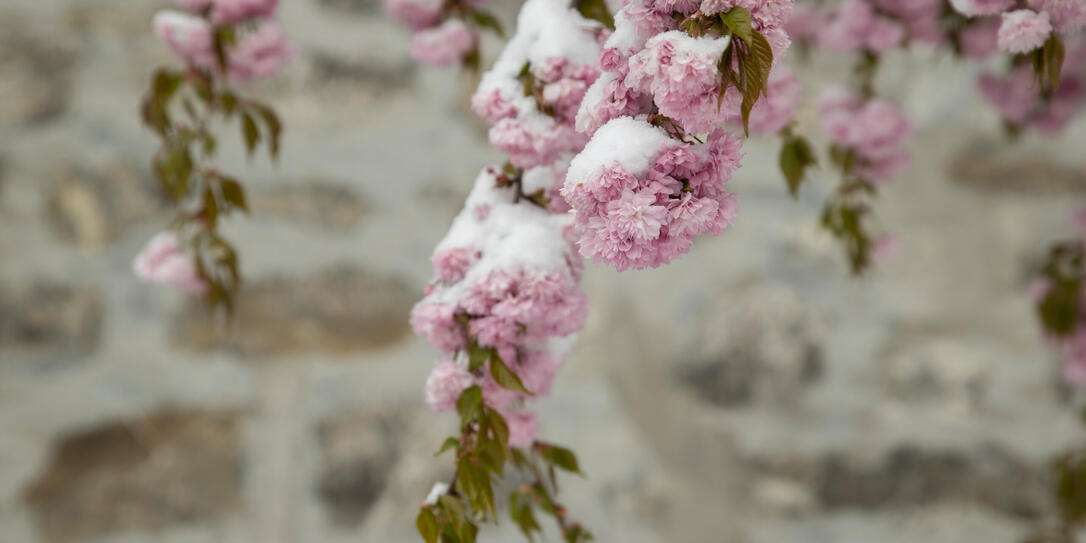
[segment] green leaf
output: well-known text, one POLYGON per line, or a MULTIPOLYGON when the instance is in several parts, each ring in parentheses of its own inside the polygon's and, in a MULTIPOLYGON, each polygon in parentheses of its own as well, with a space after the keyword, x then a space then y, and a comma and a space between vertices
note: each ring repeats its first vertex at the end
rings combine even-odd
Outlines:
POLYGON ((1039 316, 1046 330, 1058 336, 1066 336, 1074 332, 1078 322, 1079 304, 1081 285, 1079 281, 1062 280, 1055 283, 1037 306, 1039 316))
POLYGON ((542 532, 542 529, 535 517, 532 506, 531 498, 522 494, 520 489, 516 489, 510 495, 510 508, 509 506, 510 517, 529 541, 534 541, 534 532, 542 532))
POLYGON ((508 367, 500 357, 495 354, 490 360, 490 371, 491 375, 497 384, 502 387, 511 390, 517 391, 532 396, 531 392, 525 388, 519 377, 511 370, 508 367))
POLYGON ((731 31, 733 35, 738 37, 748 44, 752 44, 753 36, 752 18, 750 12, 744 8, 740 7, 734 7, 726 13, 720 15, 721 20, 727 28, 731 31))
POLYGON ((766 38, 759 31, 753 31, 752 36, 753 41, 750 44, 750 54, 749 59, 754 62, 748 62, 748 67, 753 70, 753 75, 760 91, 765 94, 767 88, 774 57, 771 46, 766 38))
POLYGON ((419 532, 423 539, 428 543, 437 543, 439 534, 441 528, 433 511, 432 506, 422 507, 416 519, 416 525, 419 532))
POLYGON ((493 408, 486 410, 487 425, 493 435, 494 439, 499 443, 504 450, 508 450, 509 429, 507 423, 499 412, 493 408))
POLYGON ((468 345, 469 363, 469 371, 473 372, 485 365, 487 361, 498 356, 496 349, 480 347, 473 339, 468 345))
POLYGON ((798 194, 798 189, 804 177, 807 168, 817 163, 814 153, 810 145, 804 138, 796 136, 787 136, 780 152, 780 166, 786 180, 790 194, 794 199, 798 194))
POLYGON ((243 186, 235 178, 224 176, 220 176, 220 188, 225 201, 229 203, 233 206, 246 212, 250 211, 249 210, 243 186))
POLYGON ((242 111, 241 115, 242 131, 243 139, 245 143, 247 154, 251 156, 260 140, 261 135, 258 127, 254 119, 250 113, 246 111, 242 111))
POLYGON ((576 4, 579 13, 587 19, 594 20, 600 23, 605 27, 611 30, 615 29, 614 19, 604 0, 579 0, 576 4))
POLYGON ((280 147, 280 139, 282 131, 282 126, 281 122, 273 109, 265 105, 256 103, 249 104, 254 108, 263 120, 267 130, 268 140, 268 147, 269 153, 273 160, 278 158, 280 147))
POLYGON ((492 14, 488 12, 480 10, 475 10, 470 13, 470 18, 475 24, 481 28, 492 30, 499 37, 504 39, 505 37, 504 31, 498 19, 492 14))
POLYGON ((574 453, 568 449, 553 445, 548 444, 543 446, 540 453, 543 460, 549 464, 560 468, 569 472, 578 474, 584 476, 580 470, 577 459, 574 453))
POLYGON ((436 451, 434 455, 435 457, 439 456, 449 450, 456 450, 459 455, 461 443, 456 437, 450 437, 445 440, 440 448, 436 451))
POLYGON ((461 423, 464 428, 475 420, 479 416, 482 405, 482 390, 477 384, 463 391, 457 401, 457 410, 461 417, 461 423))

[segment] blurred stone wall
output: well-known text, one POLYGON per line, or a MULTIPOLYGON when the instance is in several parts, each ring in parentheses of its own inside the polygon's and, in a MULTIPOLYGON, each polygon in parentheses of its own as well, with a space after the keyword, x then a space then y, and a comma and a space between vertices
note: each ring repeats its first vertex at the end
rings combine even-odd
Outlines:
MULTIPOLYGON (((381 16, 378 0, 283 0, 282 19, 301 52, 285 74, 252 90, 278 107, 287 127, 280 165, 245 159, 237 145, 224 147, 223 166, 248 182, 254 214, 225 228, 240 249, 247 288, 236 322, 216 323, 178 294, 138 283, 128 271, 133 255, 170 218, 147 169, 154 138, 138 124, 137 101, 153 67, 173 60, 150 36, 149 19, 165 0, 5 0, 0 15, 0 542, 414 542, 414 508, 448 466, 430 456, 454 422, 427 413, 419 393, 435 352, 410 334, 405 317, 429 278, 428 259, 480 167, 501 160, 485 143, 485 128, 466 107, 471 77, 418 68, 408 59, 404 31, 381 16)), ((562 481, 563 497, 604 542, 1011 542, 1050 510, 1046 462, 1081 431, 1056 376, 1054 361, 1039 341, 1023 288, 1047 241, 1071 234, 1068 215, 1083 198, 1083 122, 1058 143, 1028 137, 1014 145, 1000 138, 998 119, 972 93, 973 72, 929 51, 898 57, 879 83, 918 120, 915 166, 879 199, 878 220, 905 241, 898 259, 862 279, 847 277, 835 244, 815 227, 820 202, 835 180, 821 171, 793 202, 775 168, 776 142, 754 139, 732 188, 741 195, 742 215, 726 235, 697 242, 689 255, 657 271, 618 273, 590 264, 585 284, 594 304, 590 324, 541 412, 544 436, 575 448, 589 477, 562 481)), ((802 70, 810 81, 829 81, 848 71, 839 60, 817 58, 802 70)), ((486 532, 485 541, 520 541, 507 522, 486 532)), ((496 7, 509 22, 517 6, 496 7)))

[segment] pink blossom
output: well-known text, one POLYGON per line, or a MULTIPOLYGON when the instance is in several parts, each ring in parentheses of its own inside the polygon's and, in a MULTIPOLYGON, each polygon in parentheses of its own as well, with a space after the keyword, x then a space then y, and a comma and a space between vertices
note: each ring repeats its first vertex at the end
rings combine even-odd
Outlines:
POLYGON ((504 119, 515 117, 518 113, 517 108, 507 99, 503 95, 500 89, 485 90, 481 88, 472 96, 472 107, 475 112, 492 124, 496 123, 504 119))
POLYGON ((167 10, 156 13, 152 22, 154 34, 187 64, 203 69, 208 69, 214 66, 214 56, 212 48, 212 34, 210 24, 204 19, 181 12, 167 10))
POLYGON ((610 264, 620 271, 659 266, 686 252, 695 236, 706 233, 718 234, 733 221, 736 207, 735 197, 727 192, 724 185, 738 165, 741 156, 739 139, 728 131, 714 130, 705 144, 685 144, 672 140, 656 150, 647 170, 638 176, 622 165, 608 162, 603 150, 608 149, 613 138, 640 139, 638 132, 658 130, 646 124, 638 124, 633 133, 622 133, 628 122, 620 119, 609 123, 600 129, 586 147, 585 154, 600 155, 601 165, 585 178, 570 173, 561 192, 573 210, 581 255, 610 264))
POLYGON ((230 25, 242 22, 250 19, 272 17, 278 8, 279 0, 214 0, 210 15, 212 22, 217 25, 230 25))
POLYGON ((207 291, 207 284, 199 275, 192 255, 182 252, 176 235, 171 232, 160 232, 151 239, 135 259, 133 263, 133 270, 137 277, 148 282, 172 286, 188 293, 200 294, 207 291))
POLYGON ((986 18, 974 23, 968 24, 962 28, 960 35, 961 53, 967 58, 975 60, 983 59, 998 51, 998 33, 1000 25, 999 19, 993 18, 986 18))
POLYGON ((455 308, 447 304, 423 301, 417 304, 413 309, 410 316, 410 323, 415 333, 425 337, 438 349, 448 352, 452 352, 462 348, 466 345, 463 326, 455 319, 455 308))
POLYGON ((763 134, 769 134, 776 133, 791 122, 799 103, 802 87, 798 78, 792 70, 782 65, 771 72, 767 93, 767 96, 757 102, 750 114, 749 123, 750 130, 754 133, 763 134))
MULTIPOLYGON (((235 44, 227 49, 227 65, 229 77, 233 80, 241 82, 273 74, 294 56, 294 49, 278 26, 269 20, 260 23, 253 29, 240 32, 235 44)), ((174 11, 163 11, 156 14, 153 20, 154 33, 190 66, 205 71, 215 71, 219 68, 213 51, 211 26, 205 19, 174 11)))
POLYGON ((531 446, 535 440, 539 425, 535 413, 521 410, 502 413, 509 428, 509 446, 516 448, 527 448, 531 446))
POLYGON ((435 366, 427 379, 424 390, 424 399, 431 409, 437 412, 455 411, 457 401, 462 392, 474 384, 474 377, 467 370, 451 359, 440 360, 435 366))
POLYGON ((1002 14, 1001 26, 998 33, 998 44, 1000 49, 1015 54, 1021 54, 1041 47, 1053 31, 1048 12, 1039 13, 1029 10, 1017 10, 1002 14))
POLYGON ((674 120, 690 133, 705 133, 737 116, 742 96, 731 86, 720 101, 720 76, 717 64, 729 41, 725 39, 706 37, 695 38, 678 31, 669 31, 653 37, 646 44, 643 50, 630 59, 630 70, 624 81, 627 86, 651 94, 661 114, 674 120))
POLYGON ((784 26, 784 28, 788 34, 793 40, 802 41, 814 41, 829 22, 829 17, 821 10, 806 4, 801 4, 794 9, 792 14, 784 26))
POLYGON ((1057 31, 1063 33, 1070 33, 1080 31, 1086 24, 1086 0, 1027 0, 1028 5, 1036 11, 1047 13, 1051 18, 1051 22, 1057 31))
POLYGON ((718 13, 725 13, 736 7, 744 8, 751 13, 753 25, 756 30, 781 27, 791 16, 794 0, 705 0, 701 3, 700 10, 704 15, 714 15, 718 13))
POLYGON ((902 147, 904 140, 911 132, 911 124, 897 106, 885 100, 877 99, 866 101, 853 93, 831 90, 824 94, 819 104, 823 127, 828 137, 837 145, 855 152, 855 160, 852 173, 866 180, 878 183, 887 181, 909 164, 909 155, 902 147))
POLYGON ((437 251, 432 255, 431 260, 435 276, 441 281, 448 284, 456 283, 463 279, 468 269, 476 259, 473 249, 463 247, 458 247, 437 251))
POLYGON ((410 49, 412 57, 421 62, 428 65, 438 67, 448 66, 461 61, 476 45, 476 33, 460 19, 450 19, 437 27, 417 32, 412 38, 410 49))
POLYGON ((440 20, 442 2, 433 0, 384 0, 384 8, 389 15, 403 23, 414 31, 420 31, 437 25, 440 20))
POLYGON ((232 80, 240 82, 272 75, 288 62, 297 53, 278 25, 270 21, 261 22, 253 31, 242 35, 235 46, 228 51, 228 71, 232 80))
POLYGON ((872 6, 863 0, 848 0, 839 7, 830 23, 819 37, 820 44, 829 49, 847 52, 855 52, 865 50, 876 52, 883 52, 899 45, 905 39, 905 28, 896 22, 876 14, 872 6))

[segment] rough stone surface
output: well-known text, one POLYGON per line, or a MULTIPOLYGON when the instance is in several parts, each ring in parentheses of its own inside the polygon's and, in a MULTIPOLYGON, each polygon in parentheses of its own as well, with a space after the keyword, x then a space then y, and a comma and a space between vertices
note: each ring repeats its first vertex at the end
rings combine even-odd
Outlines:
POLYGON ((142 172, 125 162, 114 162, 96 171, 89 171, 78 165, 67 168, 53 176, 52 187, 49 193, 47 211, 48 219, 56 235, 66 242, 86 247, 99 247, 116 238, 134 225, 162 215, 164 202, 149 172, 142 172))
POLYGON ((337 419, 325 422, 318 428, 319 440, 325 464, 317 486, 317 494, 328 509, 335 524, 348 528, 357 527, 371 507, 377 502, 388 483, 389 475, 399 454, 401 419, 372 412, 341 414, 337 419))
POLYGON ((33 513, 40 532, 50 541, 71 541, 117 531, 141 531, 158 530, 173 525, 219 518, 231 513, 240 503, 240 479, 242 468, 238 439, 236 415, 228 412, 160 412, 141 419, 120 421, 59 437, 45 470, 25 489, 24 501, 33 513))
MULTIPOLYGON (((0 542, 173 543, 415 543, 414 514, 433 482, 452 476, 452 465, 432 453, 456 427, 455 417, 430 414, 420 391, 437 353, 409 332, 406 315, 432 273, 428 260, 481 168, 504 159, 486 143, 486 128, 467 106, 474 79, 455 70, 419 69, 408 56, 408 32, 381 16, 378 0, 280 1, 284 30, 298 41, 299 56, 281 76, 242 89, 276 106, 286 128, 278 166, 246 157, 234 127, 223 132, 217 166, 245 180, 254 214, 224 223, 224 233, 239 249, 247 288, 236 321, 223 329, 181 294, 135 281, 129 265, 143 243, 170 220, 145 169, 156 142, 138 121, 137 104, 154 66, 175 61, 148 31, 152 13, 171 3, 118 0, 4 0, 0 9, 0 147, 5 164, 0 202, 0 542)), ((876 89, 901 103, 916 123, 913 166, 873 204, 879 225, 903 239, 900 256, 860 279, 849 277, 836 243, 817 228, 821 203, 838 181, 828 167, 816 171, 793 200, 786 192, 777 167, 778 139, 754 137, 745 144, 744 167, 729 184, 742 203, 737 221, 722 237, 698 239, 690 253, 659 269, 620 273, 589 263, 584 284, 592 303, 589 323, 540 412, 542 436, 575 449, 588 478, 562 477, 562 501, 605 542, 853 543, 1013 543, 1048 514, 1046 462, 1083 434, 1051 353, 1039 338, 1024 287, 1047 242, 1075 234, 1068 217, 1080 202, 1086 122, 1078 119, 1063 139, 1002 140, 998 118, 975 97, 974 69, 920 51, 883 64, 876 89)), ((812 98, 820 84, 845 79, 850 67, 841 58, 816 55, 798 68, 812 98)), ((522 541, 510 522, 484 530, 480 543, 522 541)), ((517 2, 489 4, 510 30, 517 2)), ((800 131, 817 126, 812 107, 804 107, 800 131)), ((498 41, 488 34, 481 45, 492 56, 498 41)))
POLYGON ((244 288, 239 299, 235 328, 229 329, 209 317, 205 306, 198 302, 190 303, 178 317, 174 335, 176 345, 194 349, 228 348, 245 356, 273 356, 315 351, 343 354, 390 345, 403 338, 409 331, 407 323, 408 313, 414 302, 413 291, 398 278, 380 275, 358 268, 339 266, 309 276, 295 279, 277 278, 260 280, 244 288))
POLYGON ((364 216, 366 208, 360 197, 347 187, 323 180, 302 180, 300 184, 283 186, 257 192, 251 196, 250 206, 256 216, 287 219, 302 225, 313 225, 332 231, 343 231, 353 229, 364 216))
POLYGON ((99 344, 103 318, 103 301, 99 290, 90 286, 74 286, 42 281, 35 281, 31 283, 0 285, 0 352, 8 351, 10 356, 18 352, 32 354, 44 352, 87 353, 93 351, 99 344))

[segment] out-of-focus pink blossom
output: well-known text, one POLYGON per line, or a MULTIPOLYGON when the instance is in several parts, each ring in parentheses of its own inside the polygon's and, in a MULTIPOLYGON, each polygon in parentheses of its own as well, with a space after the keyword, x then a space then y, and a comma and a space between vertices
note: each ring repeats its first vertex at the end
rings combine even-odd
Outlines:
POLYGON ((263 21, 253 30, 242 35, 234 46, 228 50, 227 62, 229 75, 232 80, 239 82, 270 76, 281 69, 296 53, 295 49, 277 24, 271 21, 263 21))
POLYGON ((414 34, 411 41, 410 49, 412 57, 418 61, 431 66, 440 67, 452 65, 463 60, 468 53, 475 47, 477 37, 475 33, 469 26, 459 19, 449 19, 437 27, 420 31, 414 34))
POLYGON ((1028 5, 1036 11, 1042 11, 1049 14, 1052 24, 1059 33, 1070 33, 1080 31, 1086 24, 1086 0, 1027 0, 1028 5))
POLYGON ((176 11, 164 10, 155 14, 152 21, 154 34, 187 64, 203 69, 208 69, 213 66, 215 61, 212 46, 212 32, 210 24, 202 18, 176 11))
POLYGON ((870 259, 877 264, 881 264, 893 259, 900 253, 902 243, 900 237, 895 234, 887 234, 874 241, 870 248, 870 259))
POLYGON ((521 410, 502 413, 509 428, 509 446, 516 448, 529 448, 535 440, 539 425, 535 413, 521 410))
POLYGON ((766 97, 758 101, 751 112, 749 120, 749 127, 752 132, 760 134, 769 134, 776 133, 790 123, 799 104, 802 91, 802 86, 798 78, 792 70, 782 65, 771 72, 766 97))
POLYGON ((1014 54, 1021 54, 1041 47, 1051 34, 1053 29, 1047 12, 1036 12, 1029 10, 1016 10, 1002 14, 1002 20, 998 35, 998 44, 1000 49, 1014 54))
POLYGON ((961 30, 960 36, 961 52, 964 57, 975 60, 980 60, 986 58, 998 50, 998 33, 1001 21, 997 18, 992 17, 978 20, 974 23, 968 24, 961 30))
POLYGON ((868 50, 875 52, 883 52, 899 45, 907 35, 905 29, 900 23, 876 14, 870 4, 863 0, 848 0, 839 7, 830 22, 819 36, 819 43, 828 49, 849 52, 868 50))
POLYGON ((911 132, 911 124, 897 106, 888 101, 879 99, 865 100, 850 92, 831 89, 824 94, 819 104, 823 127, 828 137, 837 145, 854 151, 856 155, 852 173, 871 182, 880 183, 888 181, 909 163, 909 155, 903 147, 904 140, 911 132))
POLYGON ((415 31, 423 30, 437 25, 440 20, 442 2, 434 0, 384 0, 385 11, 415 31))
POLYGON ((172 286, 186 292, 197 294, 206 292, 207 284, 200 278, 192 255, 182 251, 176 235, 171 232, 161 232, 153 237, 141 251, 133 263, 133 270, 137 277, 148 282, 172 286))

